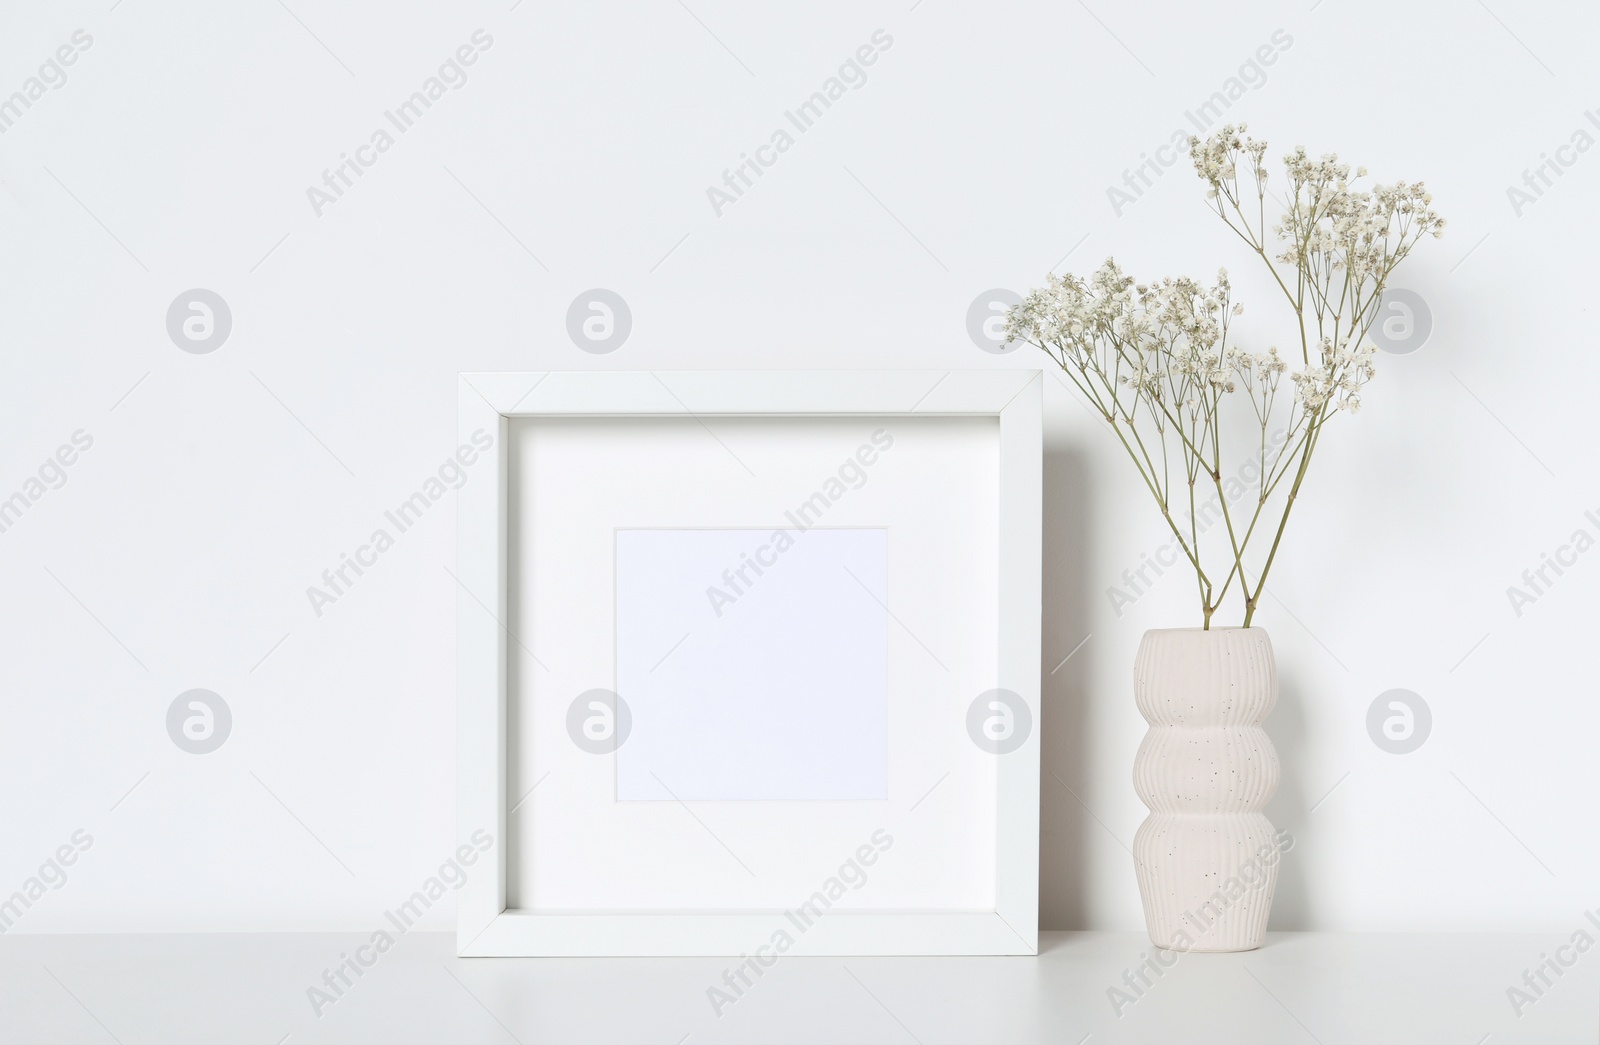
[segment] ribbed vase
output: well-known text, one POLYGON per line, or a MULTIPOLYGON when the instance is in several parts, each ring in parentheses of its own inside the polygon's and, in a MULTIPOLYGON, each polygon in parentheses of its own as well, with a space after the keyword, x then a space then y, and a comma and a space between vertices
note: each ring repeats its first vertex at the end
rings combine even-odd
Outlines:
POLYGON ((1261 628, 1156 629, 1145 633, 1134 665, 1137 707, 1151 726, 1135 758, 1134 781, 1137 793, 1151 811, 1134 838, 1133 850, 1149 935, 1156 946, 1167 949, 1205 951, 1245 951, 1262 945, 1276 881, 1279 850, 1273 826, 1261 812, 1277 788, 1281 768, 1273 744, 1260 725, 1277 701, 1275 662, 1269 637, 1261 628))

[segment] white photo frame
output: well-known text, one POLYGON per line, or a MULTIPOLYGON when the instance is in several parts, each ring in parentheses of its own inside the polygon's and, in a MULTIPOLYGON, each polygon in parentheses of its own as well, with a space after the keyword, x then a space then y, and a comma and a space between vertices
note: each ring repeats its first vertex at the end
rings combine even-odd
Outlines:
POLYGON ((459 427, 463 445, 481 430, 496 436, 458 493, 458 826, 461 845, 479 853, 458 897, 457 949, 462 956, 676 956, 745 954, 768 940, 780 911, 552 913, 507 909, 507 650, 527 638, 511 636, 507 628, 510 423, 518 418, 563 418, 969 417, 994 419, 998 426, 998 515, 995 685, 1020 697, 1033 724, 1021 745, 995 758, 994 910, 869 910, 829 913, 796 936, 788 953, 803 955, 992 955, 1037 953, 1039 828, 1042 449, 1042 372, 1035 370, 974 371, 706 371, 477 373, 459 375, 459 427))

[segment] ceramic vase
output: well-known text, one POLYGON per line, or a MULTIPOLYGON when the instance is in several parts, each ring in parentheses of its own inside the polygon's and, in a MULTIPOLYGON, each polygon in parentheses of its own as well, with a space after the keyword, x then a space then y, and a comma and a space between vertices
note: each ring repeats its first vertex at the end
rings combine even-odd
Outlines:
POLYGON ((1150 726, 1134 761, 1135 790, 1150 811, 1134 838, 1133 853, 1149 934, 1156 947, 1181 951, 1243 951, 1262 945, 1284 843, 1262 811, 1279 784, 1280 768, 1275 748, 1261 725, 1278 697, 1275 664, 1270 638, 1262 628, 1156 629, 1145 633, 1135 661, 1136 704, 1150 726))

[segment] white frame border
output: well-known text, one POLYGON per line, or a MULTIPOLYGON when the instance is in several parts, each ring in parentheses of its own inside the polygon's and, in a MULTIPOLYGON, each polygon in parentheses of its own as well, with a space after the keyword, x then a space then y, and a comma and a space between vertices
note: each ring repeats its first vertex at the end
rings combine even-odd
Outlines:
POLYGON ((996 955, 1037 953, 1042 572, 1042 371, 1009 369, 969 371, 723 371, 464 373, 459 376, 459 442, 483 428, 496 436, 475 473, 492 479, 464 484, 458 495, 458 833, 461 846, 472 846, 472 832, 489 827, 494 842, 458 893, 457 949, 460 956, 739 956, 772 937, 776 914, 529 914, 506 909, 506 669, 508 426, 510 418, 576 416, 841 415, 990 416, 999 420, 998 686, 1018 693, 1028 704, 1034 727, 1021 749, 998 757, 995 911, 856 913, 822 918, 794 941, 793 955, 996 955))

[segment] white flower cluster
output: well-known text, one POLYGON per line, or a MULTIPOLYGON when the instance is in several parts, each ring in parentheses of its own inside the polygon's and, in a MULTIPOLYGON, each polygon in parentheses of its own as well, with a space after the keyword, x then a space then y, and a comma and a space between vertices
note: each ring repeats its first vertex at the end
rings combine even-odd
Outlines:
MULTIPOLYGON (((1293 200, 1275 230, 1284 245, 1276 260, 1289 265, 1307 264, 1315 268, 1319 257, 1326 259, 1327 272, 1348 272, 1352 282, 1386 278, 1395 260, 1396 247, 1408 248, 1418 235, 1441 236, 1445 223, 1430 207, 1432 198, 1421 182, 1376 185, 1366 192, 1352 188, 1349 167, 1331 154, 1313 162, 1300 147, 1284 159, 1293 200)), ((1356 178, 1366 177, 1366 168, 1356 168, 1356 178)))
POLYGON ((1359 394, 1362 387, 1376 373, 1372 363, 1377 350, 1375 345, 1368 343, 1358 348, 1347 346, 1336 349, 1326 337, 1321 344, 1322 365, 1297 371, 1292 377, 1296 388, 1296 401, 1303 409, 1316 413, 1322 412, 1331 404, 1334 408, 1357 412, 1360 406, 1359 394))
POLYGON ((1246 125, 1228 125, 1210 139, 1204 140, 1191 136, 1189 141, 1191 158, 1200 177, 1212 186, 1207 195, 1214 198, 1228 185, 1237 184, 1237 166, 1240 159, 1247 159, 1252 176, 1263 182, 1268 175, 1263 161, 1268 144, 1245 137, 1246 125))
MULTIPOLYGON (((1297 303, 1306 302, 1316 330, 1302 339, 1302 368, 1292 374, 1296 405, 1321 417, 1337 409, 1358 410, 1361 388, 1374 374, 1375 346, 1364 340, 1389 273, 1421 235, 1441 235, 1445 222, 1430 208, 1432 198, 1421 182, 1355 188, 1349 167, 1332 154, 1314 160, 1298 147, 1284 158, 1291 201, 1273 230, 1281 244, 1273 259, 1296 270, 1297 303)), ((1050 276, 1046 286, 1033 290, 1008 318, 1008 337, 1037 345, 1081 372, 1092 371, 1102 384, 1125 386, 1140 395, 1172 404, 1192 405, 1197 388, 1233 393, 1242 384, 1262 393, 1272 392, 1288 365, 1275 349, 1253 354, 1225 345, 1227 318, 1243 310, 1231 301, 1225 270, 1210 289, 1184 276, 1141 284, 1108 259, 1087 281, 1074 275, 1050 276)), ((1256 185, 1255 202, 1265 201, 1267 143, 1247 137, 1245 126, 1227 126, 1207 140, 1191 139, 1191 157, 1217 211, 1266 258, 1265 229, 1251 227, 1239 176, 1242 170, 1256 185)), ((1367 177, 1366 168, 1356 168, 1355 179, 1367 177)))
POLYGON ((1322 425, 1335 413, 1360 409, 1362 389, 1374 375, 1376 348, 1365 336, 1379 313, 1382 292, 1393 270, 1423 236, 1440 236, 1445 226, 1422 182, 1360 185, 1368 171, 1350 168, 1331 153, 1315 160, 1299 147, 1283 158, 1287 184, 1281 197, 1267 190, 1266 145, 1231 124, 1206 140, 1190 139, 1191 157, 1213 211, 1262 259, 1294 313, 1295 370, 1276 347, 1248 352, 1230 341, 1230 321, 1241 313, 1224 269, 1210 286, 1184 276, 1140 283, 1109 258, 1089 277, 1051 275, 1046 285, 1032 290, 1007 316, 1007 339, 1032 343, 1049 354, 1112 427, 1138 468, 1197 574, 1206 623, 1234 580, 1243 588, 1248 626, 1322 425), (1224 416, 1248 403, 1261 436, 1251 440, 1258 486, 1247 523, 1236 528, 1223 498, 1233 567, 1220 582, 1204 570, 1192 511, 1187 535, 1175 520, 1176 499, 1186 486, 1192 510, 1197 483, 1212 482, 1221 496, 1221 441, 1237 426, 1224 416), (1243 555, 1272 491, 1291 474, 1294 478, 1265 563, 1252 579, 1243 555), (1286 410, 1283 427, 1268 439, 1270 418, 1286 410), (1281 407, 1278 393, 1286 374, 1293 393, 1281 407), (1269 197, 1282 217, 1268 224, 1269 197))
MULTIPOLYGON (((1130 418, 1141 404, 1159 429, 1170 422, 1185 427, 1203 425, 1220 404, 1220 396, 1242 388, 1269 398, 1288 365, 1275 348, 1257 354, 1228 344, 1228 323, 1245 309, 1233 300, 1226 270, 1219 270, 1215 284, 1209 287, 1185 276, 1139 284, 1110 258, 1087 281, 1074 275, 1050 276, 1047 286, 1032 290, 1008 315, 1007 338, 1038 345, 1104 394, 1093 397, 1100 407, 1119 402, 1122 414, 1130 418), (1136 399, 1130 403, 1121 396, 1124 389, 1136 399)), ((1335 385, 1346 375, 1343 368, 1326 378, 1335 385)))

